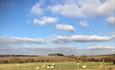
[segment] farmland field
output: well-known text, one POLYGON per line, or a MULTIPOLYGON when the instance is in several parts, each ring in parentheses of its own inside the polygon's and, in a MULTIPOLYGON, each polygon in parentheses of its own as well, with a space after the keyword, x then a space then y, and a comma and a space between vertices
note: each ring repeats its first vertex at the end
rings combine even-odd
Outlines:
POLYGON ((80 64, 73 62, 60 62, 54 63, 48 62, 50 63, 46 62, 42 63, 38 62, 40 63, 37 62, 35 63, 22 63, 8 64, 0 64, 0 70, 115 70, 115 65, 111 65, 113 64, 109 62, 108 63, 96 62, 88 62, 82 63, 84 62, 78 63, 80 64), (110 69, 111 68, 113 69, 110 69))

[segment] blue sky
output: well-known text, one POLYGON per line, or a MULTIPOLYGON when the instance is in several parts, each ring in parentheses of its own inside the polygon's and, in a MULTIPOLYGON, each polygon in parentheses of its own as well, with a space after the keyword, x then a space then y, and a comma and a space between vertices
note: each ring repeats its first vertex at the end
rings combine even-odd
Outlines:
MULTIPOLYGON (((14 51, 18 50, 13 48, 19 48, 22 50, 26 48, 31 48, 35 49, 36 47, 39 51, 40 48, 49 48, 66 47, 72 48, 74 47, 78 49, 105 49, 106 52, 107 48, 109 50, 114 48, 115 50, 115 43, 114 45, 115 37, 115 14, 114 16, 115 9, 114 5, 115 1, 113 0, 103 0, 105 1, 99 0, 95 0, 95 2, 91 0, 0 0, 0 45, 1 45, 0 49, 2 50, 1 54, 10 53, 7 50, 14 51), (4 47, 4 51, 2 46, 6 46, 4 47)), ((23 54, 29 53, 28 51, 24 51, 23 54)), ((40 54, 37 51, 36 53, 40 54)), ((17 51, 20 52, 22 51, 17 51)))

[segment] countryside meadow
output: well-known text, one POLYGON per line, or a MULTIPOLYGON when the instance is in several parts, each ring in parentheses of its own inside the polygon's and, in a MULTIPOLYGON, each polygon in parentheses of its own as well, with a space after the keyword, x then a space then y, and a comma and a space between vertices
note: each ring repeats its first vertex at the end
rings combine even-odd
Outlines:
POLYGON ((0 0, 0 70, 115 70, 115 0, 0 0))
POLYGON ((14 64, 0 64, 1 65, 0 68, 2 70, 115 70, 115 65, 111 65, 111 63, 104 63, 104 66, 106 67, 103 68, 100 61, 99 63, 95 62, 97 63, 89 63, 91 62, 84 63, 80 63, 80 64, 79 68, 78 65, 76 63, 70 62, 60 62, 55 64, 53 63, 30 63, 18 64, 20 63, 14 64), (48 65, 52 65, 51 68, 49 67, 48 66, 48 65))

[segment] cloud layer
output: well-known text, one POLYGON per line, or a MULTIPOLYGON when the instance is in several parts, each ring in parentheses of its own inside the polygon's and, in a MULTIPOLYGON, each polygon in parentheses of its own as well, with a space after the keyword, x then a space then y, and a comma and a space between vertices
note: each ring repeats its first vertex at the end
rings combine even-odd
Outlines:
POLYGON ((41 38, 27 38, 13 37, 1 37, 0 39, 0 43, 1 45, 14 44, 25 44, 30 43, 31 44, 32 43, 41 44, 46 42, 46 40, 41 38))
POLYGON ((78 55, 76 56, 81 55, 99 55, 114 54, 115 52, 115 48, 109 49, 111 48, 107 49, 108 48, 104 49, 92 49, 94 50, 90 49, 79 49, 75 47, 65 46, 56 47, 52 48, 48 47, 41 47, 41 48, 38 46, 34 47, 36 48, 32 47, 26 46, 28 47, 25 47, 21 48, 23 47, 13 48, 4 48, 2 49, 1 47, 0 52, 0 54, 10 54, 11 56, 11 54, 15 55, 13 54, 18 55, 47 55, 53 53, 58 53, 59 52, 65 55, 78 55))
POLYGON ((114 47, 110 46, 91 46, 93 47, 89 47, 89 49, 94 49, 92 50, 99 49, 97 50, 102 49, 115 49, 114 47))
POLYGON ((77 43, 78 42, 82 43, 86 42, 90 43, 88 42, 101 42, 110 41, 114 38, 113 37, 105 36, 89 35, 73 35, 69 36, 54 36, 47 38, 29 38, 13 37, 1 37, 0 40, 0 54, 14 54, 18 55, 18 54, 22 55, 20 54, 25 55, 46 55, 52 53, 58 53, 58 52, 62 53, 66 55, 98 55, 107 54, 111 54, 115 53, 115 48, 111 46, 94 46, 96 45, 89 47, 89 49, 78 49, 81 48, 77 45, 78 46, 74 45, 76 46, 72 45, 74 46, 73 48, 71 44, 70 45, 69 43, 73 42, 77 43), (55 47, 49 47, 47 44, 46 46, 47 42, 51 42, 55 44, 53 46, 55 47), (67 43, 69 44, 68 45, 65 45, 65 43, 67 43), (61 46, 56 46, 57 44, 61 46), (34 44, 36 45, 31 45, 34 44), (41 45, 43 46, 40 46, 41 45), (109 52, 106 52, 107 51, 109 52))
POLYGON ((54 36, 56 37, 52 38, 53 42, 57 43, 61 43, 72 42, 101 42, 108 41, 112 40, 112 37, 103 36, 91 35, 74 35, 70 36, 54 36))
POLYGON ((1 37, 0 40, 0 44, 15 44, 19 43, 17 44, 22 43, 39 43, 37 44, 49 42, 61 43, 70 42, 70 43, 73 42, 82 42, 80 43, 85 42, 102 42, 109 41, 113 40, 113 37, 104 36, 90 35, 75 35, 67 36, 63 36, 59 35, 61 36, 55 35, 57 36, 52 36, 46 39, 47 38, 27 38, 13 37, 1 37))

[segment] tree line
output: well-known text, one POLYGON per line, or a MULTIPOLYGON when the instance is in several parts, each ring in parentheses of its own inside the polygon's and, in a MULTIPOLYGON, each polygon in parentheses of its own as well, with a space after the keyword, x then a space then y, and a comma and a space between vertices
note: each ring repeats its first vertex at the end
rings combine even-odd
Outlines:
POLYGON ((113 62, 114 65, 115 63, 115 55, 105 56, 106 57, 101 56, 97 57, 99 56, 91 56, 93 57, 85 56, 76 56, 72 55, 66 56, 64 54, 58 53, 54 53, 56 54, 50 54, 47 56, 20 56, 22 55, 18 56, 14 55, 16 56, 0 56, 0 63, 22 63, 37 62, 59 62, 66 61, 81 62, 102 62, 104 59, 104 62, 113 62))

